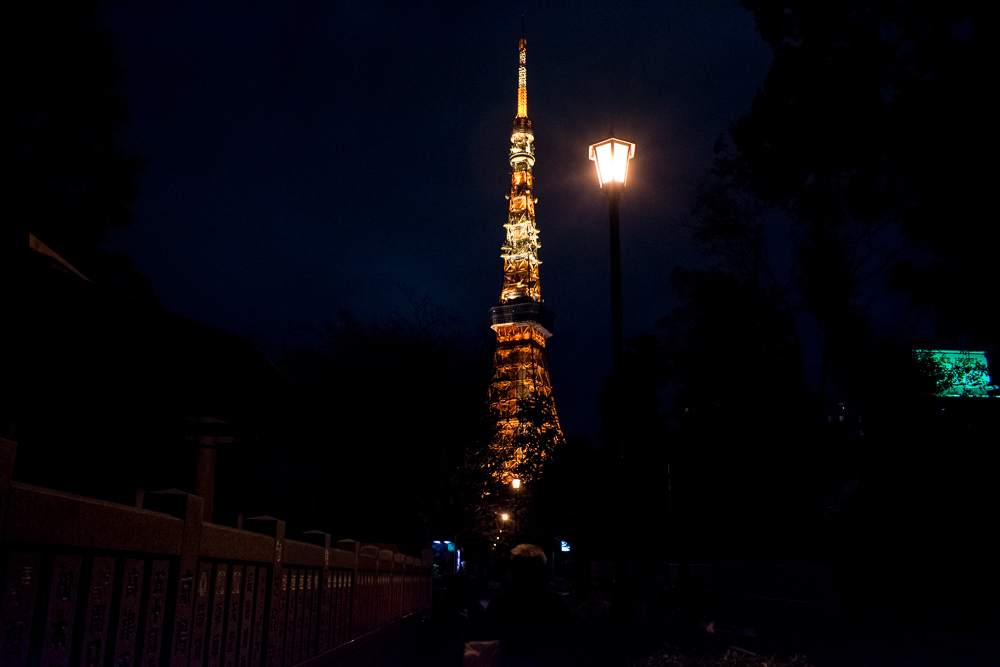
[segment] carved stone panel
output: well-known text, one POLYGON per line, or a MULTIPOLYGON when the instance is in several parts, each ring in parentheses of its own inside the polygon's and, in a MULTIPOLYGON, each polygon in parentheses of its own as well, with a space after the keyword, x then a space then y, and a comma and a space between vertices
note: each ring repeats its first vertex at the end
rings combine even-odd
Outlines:
POLYGON ((286 617, 283 661, 284 667, 290 667, 293 663, 294 645, 298 591, 298 577, 299 569, 292 569, 286 570, 289 575, 289 586, 287 592, 286 605, 286 617))
POLYGON ((12 551, 8 554, 6 575, 0 608, 0 634, 0 655, 3 659, 3 664, 12 667, 24 667, 28 660, 28 654, 40 567, 40 554, 34 552, 12 551))
POLYGON ((314 585, 314 571, 310 569, 305 571, 305 585, 303 606, 301 650, 300 654, 298 655, 299 661, 306 659, 312 655, 311 646, 314 638, 313 629, 313 622, 314 618, 313 607, 313 601, 315 596, 314 585))
POLYGON ((197 570, 191 562, 192 567, 185 567, 183 558, 178 578, 171 656, 171 665, 183 666, 188 664, 189 659, 194 665, 194 658, 192 648, 194 603, 197 598, 196 588, 197 584, 197 570))
POLYGON ((330 606, 332 590, 332 572, 326 568, 322 573, 323 580, 321 586, 320 592, 319 615, 318 650, 319 653, 324 652, 330 648, 330 606))
POLYGON ((304 617, 306 593, 305 587, 307 570, 298 569, 298 587, 295 609, 295 626, 294 643, 293 664, 299 663, 302 659, 302 642, 305 622, 304 617))
POLYGON ((167 601, 166 597, 169 572, 169 562, 165 560, 154 560, 151 566, 149 590, 146 606, 144 628, 143 632, 142 661, 144 667, 160 667, 162 635, 167 601))
POLYGON ((208 640, 207 661, 208 667, 219 667, 222 659, 226 612, 226 605, 228 574, 228 564, 215 564, 214 583, 211 593, 209 624, 207 636, 208 640))
POLYGON ((332 611, 334 631, 334 646, 338 646, 347 640, 350 618, 350 592, 347 579, 348 573, 342 570, 334 572, 334 602, 332 611))
POLYGON ((265 614, 266 595, 268 588, 267 567, 261 566, 257 568, 256 601, 254 605, 254 618, 252 640, 252 656, 250 666, 255 667, 260 667, 262 646, 266 630, 264 626, 265 614))
POLYGON ((108 632, 110 621, 110 614, 116 565, 116 559, 112 557, 94 557, 91 571, 90 585, 87 593, 86 610, 84 618, 83 638, 80 662, 83 667, 99 667, 104 665, 104 658, 109 642, 108 632))
POLYGON ((285 601, 287 595, 288 573, 287 569, 280 569, 280 577, 276 576, 272 579, 272 593, 268 632, 268 638, 266 667, 278 667, 283 664, 283 640, 285 627, 284 616, 285 601))
POLYGON ((145 565, 143 559, 125 559, 119 600, 119 609, 115 633, 115 643, 113 663, 117 667, 134 667, 139 643, 138 631, 143 580, 145 565))
POLYGON ((211 615, 210 600, 212 576, 212 563, 199 563, 195 593, 194 607, 191 621, 192 625, 191 634, 190 667, 204 667, 207 650, 207 632, 211 615))
POLYGON ((239 641, 239 629, 241 613, 241 601, 244 583, 243 576, 243 565, 237 564, 232 566, 229 587, 229 596, 227 601, 223 634, 223 667, 236 667, 236 658, 239 641))
POLYGON ((251 651, 251 634, 253 622, 253 604, 255 599, 257 568, 252 565, 246 565, 244 571, 244 583, 240 617, 239 639, 236 662, 239 667, 248 667, 251 651))
POLYGON ((75 555, 56 554, 54 561, 41 649, 41 664, 55 667, 68 665, 71 642, 75 617, 77 593, 83 556, 75 555))

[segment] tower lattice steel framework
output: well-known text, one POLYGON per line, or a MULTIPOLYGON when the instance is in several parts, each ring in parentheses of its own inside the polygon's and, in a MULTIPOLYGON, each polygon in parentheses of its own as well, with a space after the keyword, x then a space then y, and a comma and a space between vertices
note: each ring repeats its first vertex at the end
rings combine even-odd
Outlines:
MULTIPOLYGON (((518 467, 527 454, 523 445, 528 441, 551 444, 560 442, 563 438, 552 398, 552 389, 545 356, 546 341, 551 335, 553 316, 542 300, 540 290, 538 248, 538 231, 535 220, 535 200, 533 193, 534 138, 531 122, 527 116, 526 67, 526 39, 519 41, 519 58, 517 115, 513 123, 510 154, 511 178, 508 220, 506 224, 506 243, 502 248, 504 280, 499 304, 491 308, 491 327, 498 335, 490 393, 491 404, 498 421, 498 428, 492 444, 502 463, 492 472, 499 482, 508 483, 514 475, 527 476, 518 467), (522 411, 531 400, 539 410, 528 418, 522 411)), ((540 457, 547 455, 543 444, 540 457)))

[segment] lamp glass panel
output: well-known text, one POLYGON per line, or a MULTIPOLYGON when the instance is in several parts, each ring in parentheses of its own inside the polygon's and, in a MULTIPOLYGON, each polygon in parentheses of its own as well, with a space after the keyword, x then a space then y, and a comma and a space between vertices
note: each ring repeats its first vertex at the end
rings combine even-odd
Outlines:
POLYGON ((595 147, 595 151, 602 184, 608 183, 613 180, 613 151, 611 143, 605 143, 595 147))
POLYGON ((614 160, 614 181, 624 183, 628 165, 630 146, 631 145, 615 142, 613 154, 614 160))

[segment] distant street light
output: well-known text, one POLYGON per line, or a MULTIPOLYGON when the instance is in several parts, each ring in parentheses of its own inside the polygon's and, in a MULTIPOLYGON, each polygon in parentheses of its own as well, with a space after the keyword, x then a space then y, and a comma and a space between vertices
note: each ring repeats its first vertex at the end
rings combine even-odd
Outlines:
POLYGON ((512 481, 512 486, 514 490, 514 534, 515 542, 517 541, 518 523, 518 496, 517 491, 520 487, 521 483, 519 478, 514 478, 512 481))
POLYGON ((506 521, 509 519, 509 515, 506 513, 502 513, 501 515, 501 519, 504 521, 506 521))
POLYGON ((634 156, 635 144, 614 138, 589 146, 589 159, 595 162, 600 186, 607 194, 609 202, 610 226, 612 320, 613 378, 619 379, 623 354, 622 311, 621 294, 621 260, 619 222, 619 202, 622 191, 626 185, 629 162, 634 156))

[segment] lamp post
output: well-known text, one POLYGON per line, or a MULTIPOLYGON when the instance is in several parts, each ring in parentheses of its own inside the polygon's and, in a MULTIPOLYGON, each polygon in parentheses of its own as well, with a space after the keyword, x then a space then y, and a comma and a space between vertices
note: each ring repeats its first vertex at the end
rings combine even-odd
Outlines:
POLYGON ((626 184, 629 162, 634 156, 635 144, 615 138, 610 138, 589 147, 589 159, 594 161, 600 185, 607 195, 609 203, 610 232, 611 277, 612 335, 613 358, 612 375, 616 381, 620 379, 623 349, 621 286, 621 263, 619 221, 619 203, 622 192, 626 184))
MULTIPOLYGON (((625 491, 624 466, 626 465, 624 447, 620 437, 621 421, 621 409, 620 390, 622 382, 623 340, 621 289, 621 268, 619 218, 619 201, 627 180, 629 162, 634 156, 635 144, 612 137, 589 147, 589 159, 594 161, 600 186, 609 200, 611 275, 612 334, 613 358, 611 392, 612 432, 621 456, 617 478, 618 493, 614 494, 623 511, 627 506, 622 496, 625 491)), ((628 580, 628 563, 624 550, 619 550, 616 566, 615 594, 613 600, 613 613, 616 623, 623 627, 629 626, 631 618, 631 590, 628 580)), ((626 534, 630 540, 633 532, 626 527, 626 534)), ((619 513, 623 517, 629 517, 627 510, 619 513)))

